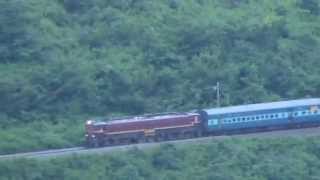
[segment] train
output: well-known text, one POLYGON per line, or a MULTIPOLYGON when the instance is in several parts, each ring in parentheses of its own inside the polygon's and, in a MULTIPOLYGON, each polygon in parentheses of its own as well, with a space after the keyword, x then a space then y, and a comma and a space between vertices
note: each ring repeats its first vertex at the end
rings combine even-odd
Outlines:
POLYGON ((110 146, 141 143, 152 142, 166 141, 199 137, 249 133, 274 130, 279 129, 300 128, 320 125, 320 98, 309 98, 307 99, 302 99, 253 104, 242 105, 223 107, 204 109, 191 112, 178 112, 154 114, 150 114, 138 116, 124 117, 111 119, 101 118, 87 120, 85 124, 85 139, 86 147, 90 148, 95 147, 110 146))

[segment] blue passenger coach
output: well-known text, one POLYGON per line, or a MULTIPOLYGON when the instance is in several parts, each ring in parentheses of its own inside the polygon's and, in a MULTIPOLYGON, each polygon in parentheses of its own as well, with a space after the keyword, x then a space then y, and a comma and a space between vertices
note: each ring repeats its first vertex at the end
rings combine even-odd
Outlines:
POLYGON ((250 129, 268 128, 281 127, 296 126, 305 125, 320 124, 320 98, 314 98, 312 99, 305 99, 285 101, 266 103, 235 106, 226 107, 202 110, 200 113, 203 121, 205 130, 212 133, 217 132, 225 132, 237 130, 250 129))

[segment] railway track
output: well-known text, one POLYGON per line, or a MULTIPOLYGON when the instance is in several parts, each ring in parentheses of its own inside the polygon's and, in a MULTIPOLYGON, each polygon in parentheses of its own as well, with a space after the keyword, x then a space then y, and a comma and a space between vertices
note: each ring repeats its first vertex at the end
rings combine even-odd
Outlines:
POLYGON ((292 137, 296 138, 305 137, 320 136, 320 127, 315 127, 311 128, 295 129, 285 130, 281 130, 265 132, 254 133, 246 134, 240 134, 225 136, 218 136, 195 138, 194 139, 176 140, 167 142, 147 143, 126 145, 88 149, 84 147, 78 147, 61 149, 32 152, 3 155, 0 155, 0 160, 4 160, 22 158, 52 158, 71 155, 92 154, 104 153, 108 153, 118 151, 125 151, 133 148, 144 149, 153 148, 167 143, 176 144, 180 144, 199 143, 201 144, 210 142, 213 140, 219 140, 235 138, 250 138, 248 139, 257 138, 273 138, 292 137))

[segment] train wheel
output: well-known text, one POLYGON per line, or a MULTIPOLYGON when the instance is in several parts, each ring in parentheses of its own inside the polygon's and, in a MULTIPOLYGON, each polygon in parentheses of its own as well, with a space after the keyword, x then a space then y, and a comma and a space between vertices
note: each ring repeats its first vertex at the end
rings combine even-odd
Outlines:
POLYGON ((99 146, 98 140, 94 139, 93 139, 91 143, 91 147, 94 148, 100 147, 99 146))
POLYGON ((134 144, 138 143, 138 140, 134 138, 131 138, 130 140, 130 144, 134 144))
POLYGON ((193 137, 193 133, 189 132, 184 132, 183 135, 184 138, 188 139, 193 137))
POLYGON ((155 141, 154 138, 150 137, 146 137, 145 142, 154 142, 155 141))
POLYGON ((154 139, 155 142, 158 142, 163 141, 161 136, 155 136, 154 139))
POLYGON ((113 145, 115 141, 112 139, 106 139, 104 143, 104 146, 112 146, 113 145))
POLYGON ((201 132, 197 131, 196 130, 193 134, 193 137, 201 137, 201 132))

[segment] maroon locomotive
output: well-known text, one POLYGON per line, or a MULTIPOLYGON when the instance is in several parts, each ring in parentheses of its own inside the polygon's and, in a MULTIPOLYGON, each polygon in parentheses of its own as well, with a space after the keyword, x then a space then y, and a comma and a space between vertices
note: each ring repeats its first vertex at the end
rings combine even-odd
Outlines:
POLYGON ((202 129, 199 114, 193 113, 168 113, 164 114, 157 114, 123 118, 117 119, 113 119, 109 121, 104 121, 88 120, 86 123, 86 143, 88 147, 110 146, 114 145, 125 144, 129 144, 145 142, 164 141, 169 140, 189 138, 194 137, 201 136, 202 129))

